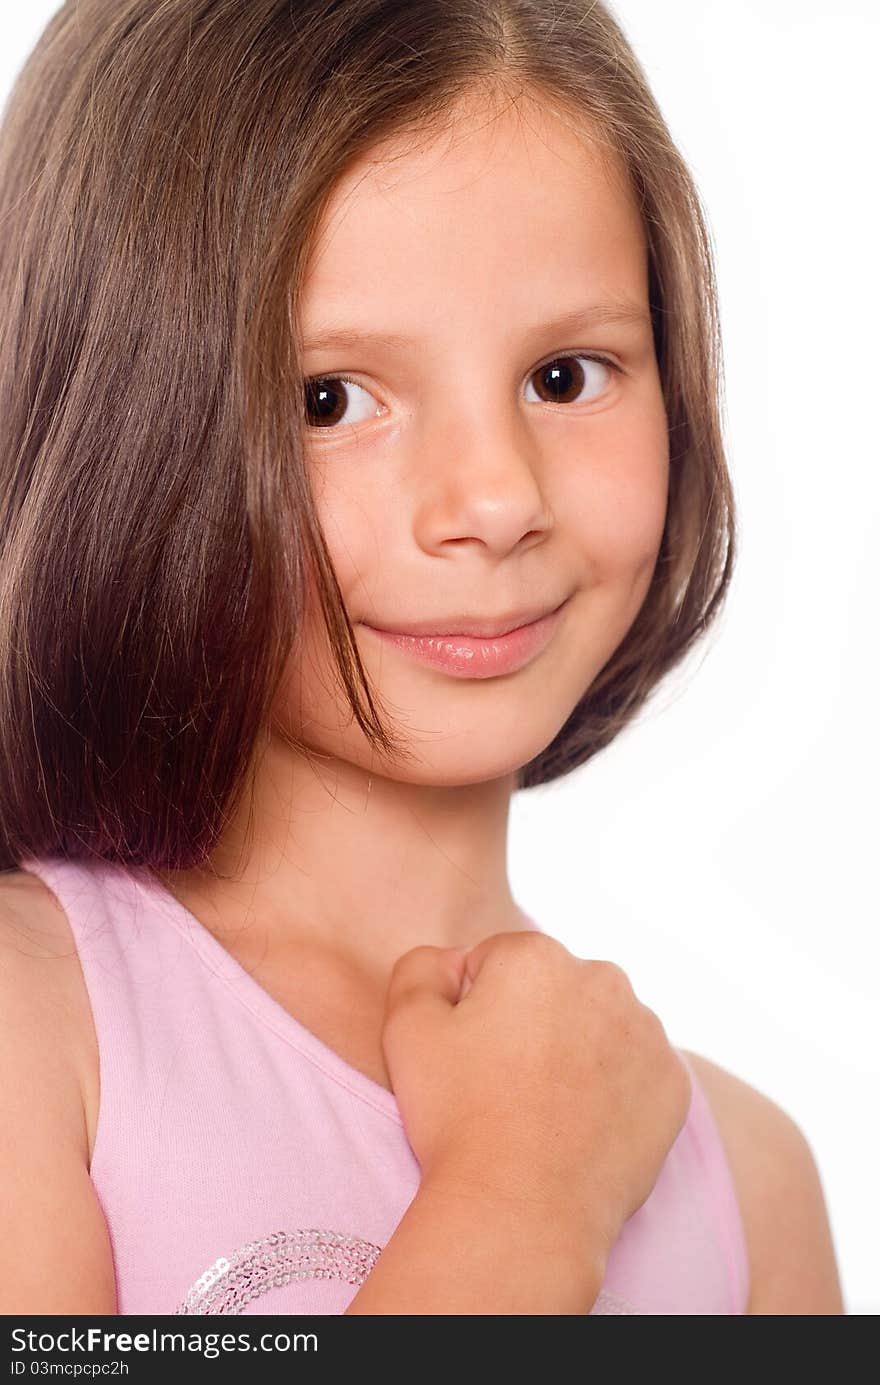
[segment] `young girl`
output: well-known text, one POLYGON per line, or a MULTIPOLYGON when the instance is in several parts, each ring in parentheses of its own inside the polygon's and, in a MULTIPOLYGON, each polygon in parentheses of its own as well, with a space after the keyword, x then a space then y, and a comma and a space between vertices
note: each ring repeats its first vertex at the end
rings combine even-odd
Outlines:
POLYGON ((511 793, 560 778, 608 745, 718 614, 734 561, 734 510, 719 425, 717 311, 708 236, 694 187, 619 26, 595 0, 75 0, 57 12, 17 80, 0 139, 0 868, 0 1085, 4 1205, 0 1308, 8 1313, 840 1314, 843 1310, 821 1186, 809 1147, 792 1119, 756 1090, 698 1056, 677 1050, 613 962, 576 958, 514 903, 505 871, 511 793))

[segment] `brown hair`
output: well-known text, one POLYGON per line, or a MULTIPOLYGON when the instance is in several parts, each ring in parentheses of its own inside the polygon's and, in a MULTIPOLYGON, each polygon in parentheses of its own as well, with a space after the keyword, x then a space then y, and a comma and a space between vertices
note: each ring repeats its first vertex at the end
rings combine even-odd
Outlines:
POLYGON ((652 584, 633 626, 550 745, 519 771, 518 788, 562 777, 611 742, 714 618, 728 586, 734 555, 734 504, 721 438, 718 313, 710 241, 695 187, 622 30, 606 7, 591 0, 70 0, 54 16, 17 77, 0 133, 0 870, 30 855, 96 856, 165 870, 203 864, 250 781, 254 753, 311 593, 316 592, 351 711, 376 749, 400 755, 403 746, 379 718, 317 518, 303 463, 303 388, 295 313, 311 239, 338 176, 374 145, 404 131, 431 137, 468 96, 533 94, 576 122, 622 161, 644 214, 655 343, 670 432, 669 508, 652 584))

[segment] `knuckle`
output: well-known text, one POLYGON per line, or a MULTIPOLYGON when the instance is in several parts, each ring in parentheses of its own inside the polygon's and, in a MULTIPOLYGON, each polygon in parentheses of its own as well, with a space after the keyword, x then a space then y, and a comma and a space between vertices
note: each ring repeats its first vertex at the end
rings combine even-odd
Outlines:
POLYGON ((639 1014, 643 1033, 646 1042, 659 1052, 666 1052, 669 1048, 668 1036, 660 1016, 650 1007, 639 1002, 639 1014))
POLYGON ((557 940, 547 935, 535 932, 528 932, 517 935, 517 947, 522 951, 523 955, 542 963, 555 964, 565 952, 562 944, 557 940))
POLYGON ((632 989, 630 979, 626 971, 617 963, 609 960, 605 964, 607 971, 608 982, 619 990, 631 993, 632 989))
POLYGON ((613 961, 606 959, 590 959, 588 963, 590 979, 592 984, 600 987, 612 994, 618 996, 627 996, 632 994, 632 988, 628 975, 620 965, 613 961))
POLYGON ((531 930, 502 932, 498 936, 499 946, 512 951, 538 951, 549 950, 549 947, 557 946, 556 941, 545 934, 531 930))
POLYGON ((658 1013, 652 1008, 642 1001, 638 1001, 638 1012, 645 1029, 650 1031, 658 1037, 665 1036, 665 1030, 661 1019, 658 1013))
POLYGON ((487 961, 514 961, 519 958, 526 959, 531 968, 542 959, 555 954, 555 950, 561 946, 557 941, 541 933, 526 931, 509 931, 495 935, 491 947, 487 953, 487 961))

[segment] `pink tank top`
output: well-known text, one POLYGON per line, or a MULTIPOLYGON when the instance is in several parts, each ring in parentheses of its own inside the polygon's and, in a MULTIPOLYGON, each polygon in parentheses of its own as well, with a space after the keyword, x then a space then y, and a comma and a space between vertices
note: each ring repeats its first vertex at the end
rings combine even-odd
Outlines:
MULTIPOLYGON (((105 1215, 114 1254, 119 1314, 343 1314, 418 1190, 421 1174, 393 1094, 345 1062, 276 1002, 189 911, 144 869, 42 856, 20 862, 52 890, 69 919, 92 1009, 100 1063, 100 1110, 90 1174, 105 1215)), ((687 1058, 692 1084, 691 1110, 648 1199, 627 1222, 608 1259, 606 1277, 591 1314, 743 1314, 749 1290, 746 1246, 732 1178, 713 1116, 687 1058)))

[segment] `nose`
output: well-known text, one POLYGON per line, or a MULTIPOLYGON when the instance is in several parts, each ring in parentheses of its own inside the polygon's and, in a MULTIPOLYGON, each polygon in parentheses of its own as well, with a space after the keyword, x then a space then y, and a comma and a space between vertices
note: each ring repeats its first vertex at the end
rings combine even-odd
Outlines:
POLYGON ((501 558, 529 535, 534 541, 551 527, 553 519, 543 485, 541 455, 515 399, 497 399, 488 403, 484 394, 474 407, 448 414, 425 422, 425 432, 417 443, 419 487, 416 522, 419 541, 426 550, 441 553, 446 545, 472 540, 501 558))

